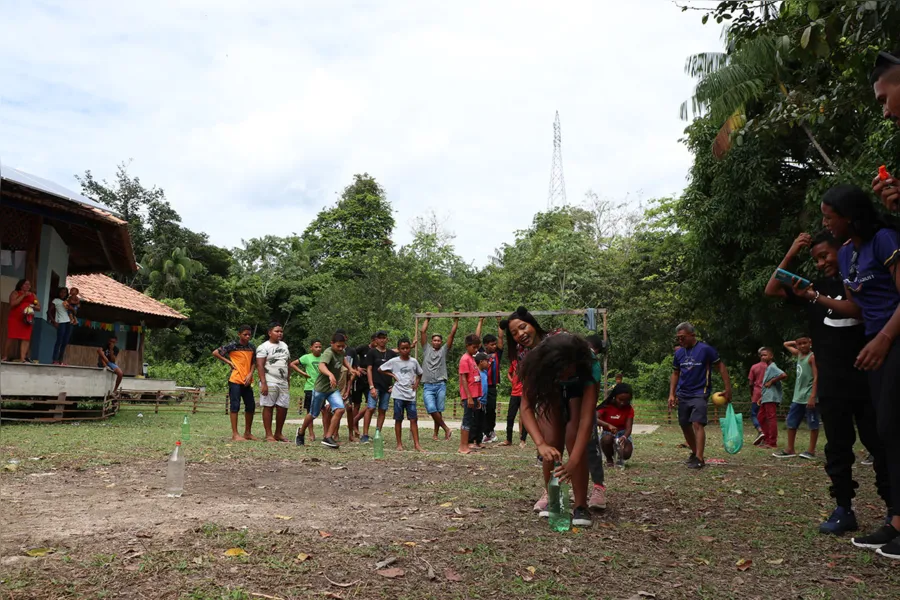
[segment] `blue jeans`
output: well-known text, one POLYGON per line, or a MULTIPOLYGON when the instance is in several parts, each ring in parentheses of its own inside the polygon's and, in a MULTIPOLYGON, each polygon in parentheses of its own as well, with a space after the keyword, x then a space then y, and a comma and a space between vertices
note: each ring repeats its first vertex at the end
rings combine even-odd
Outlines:
POLYGON ((57 331, 57 338, 53 349, 52 358, 53 362, 61 362, 65 354, 65 351, 70 339, 72 331, 72 322, 67 322, 58 324, 57 331))
POLYGON ((394 418, 395 422, 402 422, 404 417, 404 409, 406 413, 406 417, 411 421, 417 420, 417 409, 415 400, 409 401, 394 399, 394 418))
POLYGON ((367 397, 367 408, 373 410, 377 407, 380 411, 387 411, 391 397, 389 392, 383 392, 376 389, 375 394, 377 394, 377 399, 370 390, 370 392, 367 397))
POLYGON ((423 394, 425 409, 428 414, 441 413, 445 411, 446 387, 446 381, 434 383, 427 383, 423 384, 423 394))
POLYGON ((309 413, 313 418, 317 418, 321 413, 327 399, 332 411, 341 410, 345 408, 340 391, 335 390, 328 393, 314 391, 309 413))
POLYGON ((756 430, 760 430, 760 424, 758 419, 759 407, 759 403, 751 403, 751 415, 752 423, 756 430))

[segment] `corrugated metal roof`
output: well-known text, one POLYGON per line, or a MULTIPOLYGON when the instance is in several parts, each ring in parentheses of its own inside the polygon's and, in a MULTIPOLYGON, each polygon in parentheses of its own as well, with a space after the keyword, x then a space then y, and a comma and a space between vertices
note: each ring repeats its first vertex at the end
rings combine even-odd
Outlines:
POLYGON ((93 208, 100 208, 109 213, 109 208, 97 202, 79 194, 53 182, 8 166, 0 166, 0 178, 11 181, 30 188, 50 194, 54 195, 61 198, 87 205, 93 208))

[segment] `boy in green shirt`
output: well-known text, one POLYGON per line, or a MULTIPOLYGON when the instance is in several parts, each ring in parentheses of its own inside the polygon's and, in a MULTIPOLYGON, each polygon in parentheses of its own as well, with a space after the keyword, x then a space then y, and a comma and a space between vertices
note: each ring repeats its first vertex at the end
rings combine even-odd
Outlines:
POLYGON ((319 372, 315 381, 311 406, 297 435, 297 445, 305 445, 305 431, 320 414, 326 402, 330 405, 333 417, 321 443, 328 447, 336 449, 340 446, 334 439, 345 409, 341 392, 338 388, 338 380, 343 366, 351 368, 346 359, 344 352, 346 345, 346 336, 341 333, 335 333, 332 337, 331 346, 322 353, 318 367, 319 372))
POLYGON ((791 405, 786 420, 788 442, 786 449, 772 455, 779 458, 788 458, 796 456, 795 449, 795 443, 797 431, 805 417, 810 432, 809 449, 799 455, 803 459, 814 460, 819 428, 819 415, 816 406, 817 399, 818 375, 815 357, 811 350, 812 344, 811 338, 806 334, 802 334, 796 340, 784 342, 784 346, 797 360, 797 369, 794 393, 791 405))
MULTIPOLYGON (((320 339, 314 339, 311 343, 309 353, 303 355, 291 363, 290 367, 304 379, 304 399, 302 407, 298 408, 299 415, 303 415, 304 410, 308 413, 310 409, 313 395, 314 385, 319 373, 318 367, 324 347, 320 339)), ((311 424, 309 429, 311 441, 315 441, 314 426, 311 424)), ((300 430, 298 427, 297 433, 299 436, 300 430)), ((300 438, 295 438, 296 442, 300 438)))

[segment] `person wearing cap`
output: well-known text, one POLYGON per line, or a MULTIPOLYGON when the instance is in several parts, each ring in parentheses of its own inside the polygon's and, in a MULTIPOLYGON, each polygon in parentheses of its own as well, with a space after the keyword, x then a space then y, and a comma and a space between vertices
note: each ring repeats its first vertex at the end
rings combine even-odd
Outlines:
POLYGON ((363 444, 369 441, 369 429, 373 413, 378 410, 377 431, 381 431, 385 418, 387 409, 390 403, 393 380, 390 375, 381 371, 382 365, 398 354, 392 350, 387 348, 388 331, 380 330, 375 333, 375 347, 369 350, 366 359, 366 365, 369 384, 369 392, 367 400, 367 407, 365 412, 363 436, 359 439, 363 444))
MULTIPOLYGON (((900 127, 900 57, 883 51, 878 53, 870 79, 875 94, 876 100, 882 107, 884 118, 891 121, 900 127)), ((872 181, 872 189, 889 211, 900 211, 900 188, 898 188, 896 180, 892 177, 882 180, 879 173, 872 181)))

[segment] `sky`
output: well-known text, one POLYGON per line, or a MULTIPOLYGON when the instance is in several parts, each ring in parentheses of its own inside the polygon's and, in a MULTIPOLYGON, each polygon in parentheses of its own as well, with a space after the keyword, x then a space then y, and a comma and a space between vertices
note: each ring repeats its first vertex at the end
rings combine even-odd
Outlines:
POLYGON ((382 184, 396 214, 395 243, 409 243, 413 219, 433 211, 455 237, 456 252, 479 267, 547 207, 555 111, 561 118, 564 174, 569 204, 580 204, 589 189, 606 198, 633 202, 676 194, 684 188, 692 157, 679 141, 686 124, 678 118, 679 105, 692 94, 693 82, 682 70, 688 54, 721 50, 720 26, 700 24, 701 12, 683 12, 669 0, 533 2, 467 1, 299 1, 159 0, 150 2, 0 0, 0 162, 80 191, 74 176, 90 169, 97 178, 113 178, 118 163, 131 160, 128 173, 162 189, 189 229, 206 232, 213 243, 231 248, 254 236, 300 234, 321 208, 332 205, 355 173, 369 172, 382 184))

